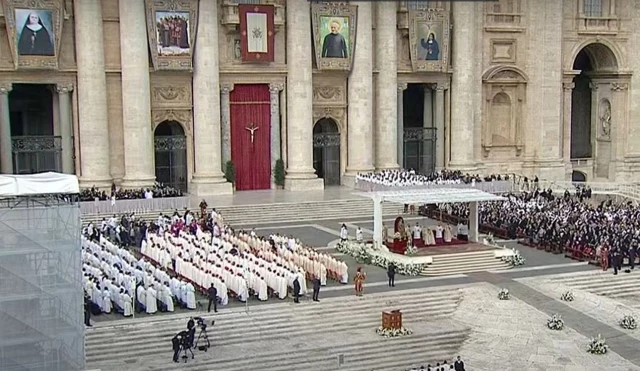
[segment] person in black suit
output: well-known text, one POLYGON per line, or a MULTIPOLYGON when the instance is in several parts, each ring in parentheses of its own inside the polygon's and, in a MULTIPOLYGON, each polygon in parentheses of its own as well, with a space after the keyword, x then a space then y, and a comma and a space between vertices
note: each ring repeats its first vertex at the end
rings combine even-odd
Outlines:
POLYGON ((293 283, 293 289, 294 303, 299 303, 299 297, 301 288, 298 279, 296 278, 293 283))
POLYGON ((636 246, 632 246, 634 245, 630 246, 628 253, 629 263, 630 269, 633 270, 635 265, 636 253, 636 246))
POLYGON ((318 297, 320 289, 321 283, 319 278, 317 277, 319 276, 314 276, 313 281, 312 279, 313 289, 313 301, 319 302, 317 301, 319 301, 318 297))
POLYGON ((396 268, 394 264, 392 263, 391 262, 388 266, 387 275, 388 273, 388 283, 389 287, 395 287, 395 280, 396 268))
POLYGON ((209 300, 208 303, 208 313, 209 311, 210 313, 212 304, 213 304, 214 312, 218 313, 217 312, 217 290, 214 285, 215 284, 211 283, 210 287, 207 291, 209 300))
POLYGON ((86 326, 91 327, 92 327, 91 322, 90 324, 91 310, 91 301, 90 301, 88 296, 85 295, 84 300, 84 322, 86 326))
POLYGON ((455 371, 465 371, 464 362, 462 361, 460 356, 459 355, 454 363, 454 367, 455 371))

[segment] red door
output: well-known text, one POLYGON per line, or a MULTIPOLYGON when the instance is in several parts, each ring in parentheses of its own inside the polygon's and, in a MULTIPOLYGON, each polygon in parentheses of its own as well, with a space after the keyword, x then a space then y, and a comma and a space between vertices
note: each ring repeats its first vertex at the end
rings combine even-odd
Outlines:
POLYGON ((271 116, 269 87, 265 84, 237 84, 231 93, 230 98, 231 105, 230 109, 231 123, 231 156, 236 169, 236 190, 250 190, 269 189, 271 185, 271 145, 270 130, 271 116))

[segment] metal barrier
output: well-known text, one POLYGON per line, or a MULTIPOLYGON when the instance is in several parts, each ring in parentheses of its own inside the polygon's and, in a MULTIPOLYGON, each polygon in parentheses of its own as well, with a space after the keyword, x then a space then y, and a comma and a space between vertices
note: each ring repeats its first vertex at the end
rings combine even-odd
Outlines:
POLYGON ((484 181, 473 184, 460 183, 458 184, 445 184, 433 183, 411 186, 388 186, 360 179, 355 185, 355 189, 368 192, 387 191, 422 190, 427 189, 458 188, 471 188, 490 193, 507 193, 517 190, 517 189, 513 181, 509 180, 497 181, 484 181))
POLYGON ((81 215, 110 214, 119 214, 135 212, 137 213, 150 211, 171 210, 188 208, 190 205, 190 201, 189 197, 172 197, 170 198, 136 199, 124 199, 116 200, 113 205, 111 200, 103 201, 86 201, 80 203, 81 215))

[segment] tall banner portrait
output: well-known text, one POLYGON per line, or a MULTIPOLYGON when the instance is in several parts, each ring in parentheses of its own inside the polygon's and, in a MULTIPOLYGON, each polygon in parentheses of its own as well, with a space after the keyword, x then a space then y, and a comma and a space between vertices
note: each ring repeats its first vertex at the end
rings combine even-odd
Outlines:
POLYGON ((62 0, 8 0, 3 3, 8 37, 14 63, 15 69, 58 69, 58 57, 63 19, 62 14, 62 0))
POLYGON ((312 6, 312 27, 317 68, 320 70, 341 70, 350 71, 353 59, 356 41, 357 19, 357 6, 353 5, 312 4, 312 6))
POLYGON ((417 72, 422 71, 447 72, 449 63, 449 41, 450 35, 449 14, 445 11, 428 10, 424 11, 411 11, 409 14, 409 40, 411 59, 413 70, 417 72))
POLYGON ((274 62, 275 35, 275 22, 274 24, 275 9, 273 5, 238 4, 238 10, 240 19, 241 49, 241 60, 247 62, 274 62))
POLYGON ((197 0, 145 0, 147 9, 147 20, 148 36, 153 65, 155 70, 191 70, 192 66, 195 37, 197 28, 198 8, 197 0))

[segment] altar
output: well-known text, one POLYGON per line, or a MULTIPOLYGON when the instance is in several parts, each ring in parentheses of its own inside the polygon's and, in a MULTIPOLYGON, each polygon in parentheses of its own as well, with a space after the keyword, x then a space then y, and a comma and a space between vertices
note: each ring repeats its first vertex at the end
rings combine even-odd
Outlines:
POLYGON ((478 223, 478 203, 485 201, 506 201, 504 197, 474 189, 439 188, 437 189, 405 190, 373 192, 357 192, 355 195, 372 199, 374 208, 374 222, 373 245, 378 248, 384 245, 397 254, 404 254, 410 242, 411 234, 401 216, 396 218, 392 229, 383 230, 382 211, 382 202, 390 202, 401 204, 413 204, 422 205, 446 203, 468 203, 470 211, 468 231, 468 238, 470 242, 479 242, 478 223))

